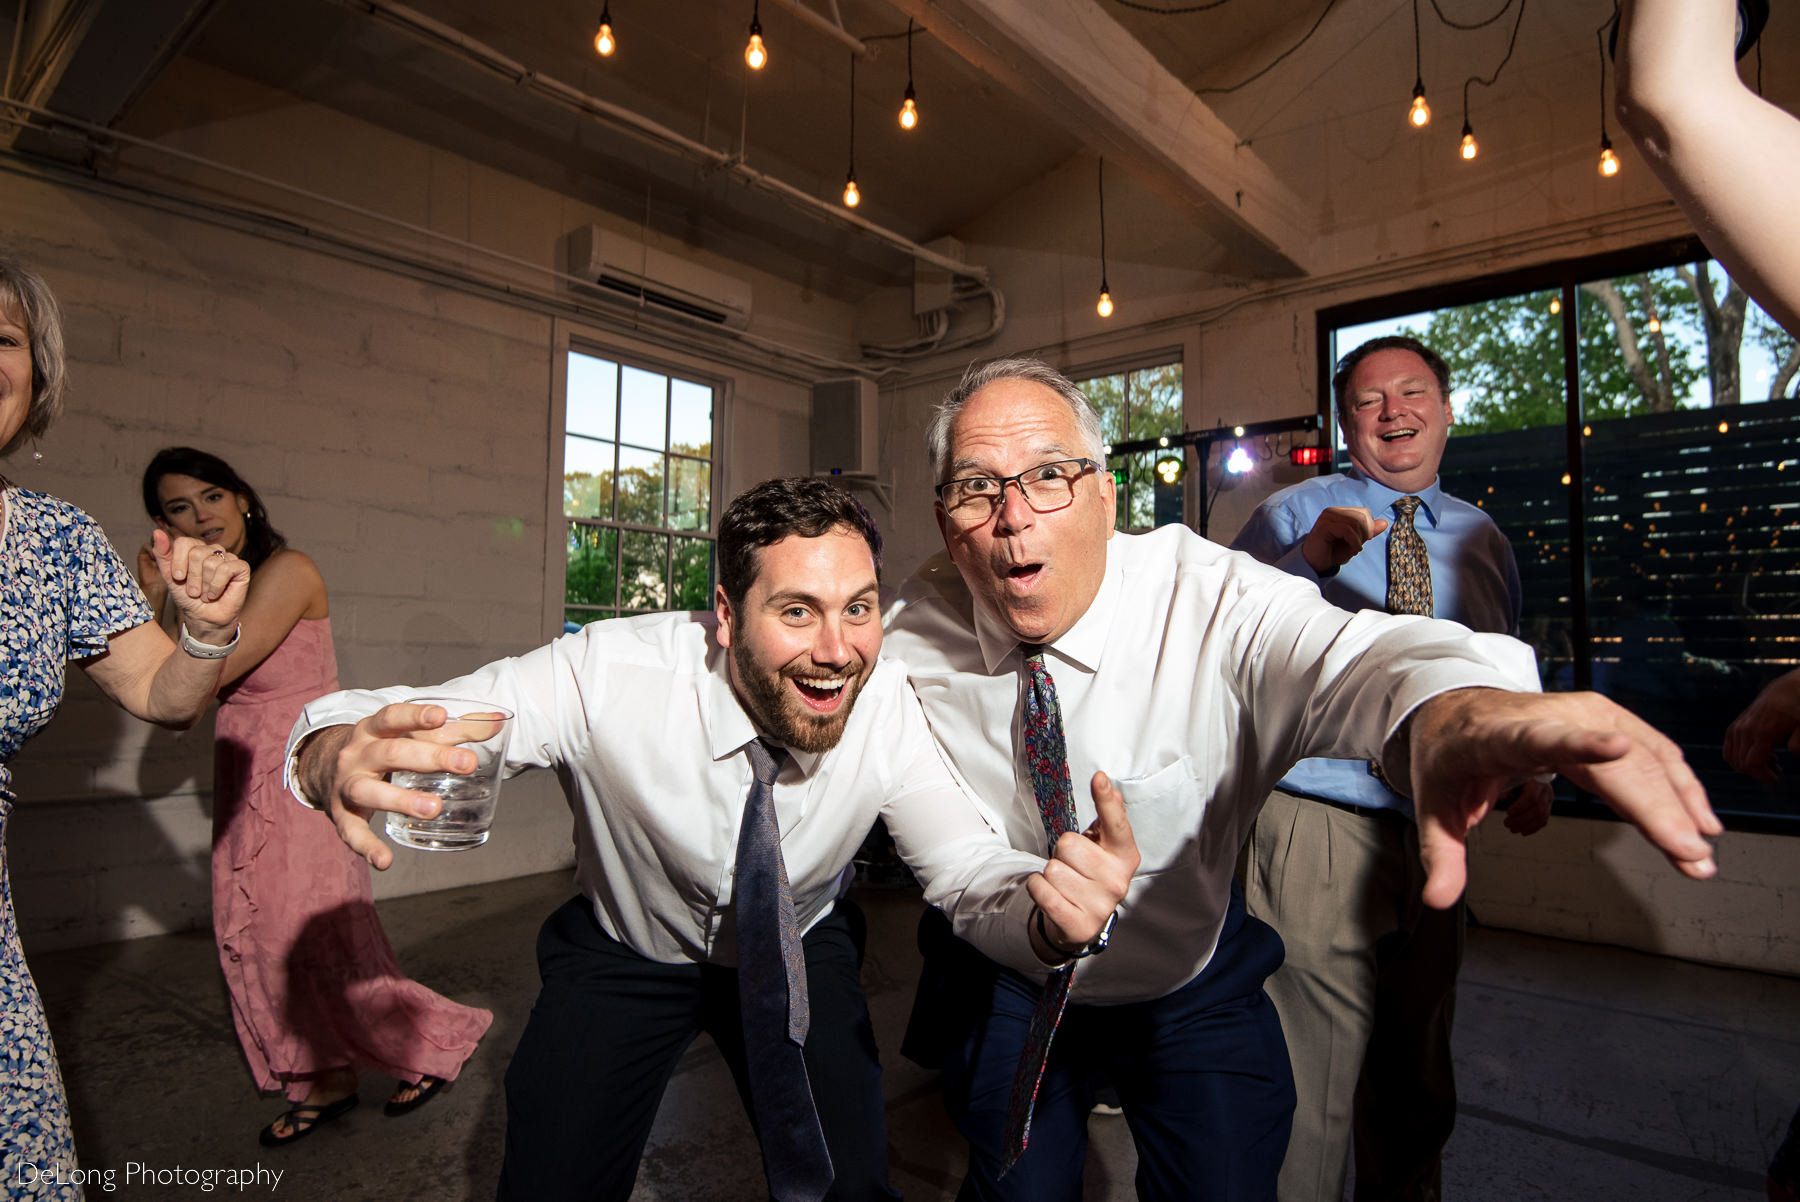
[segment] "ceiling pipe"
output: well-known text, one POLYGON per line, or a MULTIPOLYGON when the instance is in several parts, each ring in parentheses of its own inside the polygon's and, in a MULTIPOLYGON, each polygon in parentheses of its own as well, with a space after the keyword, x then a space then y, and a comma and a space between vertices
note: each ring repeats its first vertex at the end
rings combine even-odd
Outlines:
POLYGON ((837 9, 836 0, 832 0, 833 17, 837 20, 827 17, 810 8, 799 0, 770 0, 775 4, 794 14, 797 18, 843 43, 860 58, 871 53, 866 45, 843 28, 837 9))
POLYGON ((958 277, 989 283, 988 269, 950 258, 851 212, 835 202, 822 200, 792 185, 746 165, 740 157, 713 148, 628 109, 593 96, 529 68, 484 43, 393 0, 331 0, 339 6, 367 15, 424 45, 488 71, 553 102, 666 151, 694 161, 709 171, 723 172, 750 187, 779 198, 823 223, 852 229, 922 262, 958 277))

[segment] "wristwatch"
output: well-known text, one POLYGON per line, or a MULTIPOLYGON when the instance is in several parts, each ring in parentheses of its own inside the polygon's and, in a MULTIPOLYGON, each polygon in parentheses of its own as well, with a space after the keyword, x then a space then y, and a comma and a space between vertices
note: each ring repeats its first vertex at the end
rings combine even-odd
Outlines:
POLYGON ((179 645, 184 652, 190 656, 206 660, 222 659, 230 655, 237 647, 241 633, 241 624, 236 628, 230 640, 224 645, 213 645, 199 642, 190 635, 183 621, 180 627, 179 645))
POLYGON ((1108 947, 1111 935, 1119 913, 1116 908, 1097 935, 1081 948, 1072 951, 1064 948, 1051 939, 1047 932, 1042 907, 1036 909, 1036 921, 1038 933, 1046 945, 1069 961, 1077 960, 1101 953, 1108 947))

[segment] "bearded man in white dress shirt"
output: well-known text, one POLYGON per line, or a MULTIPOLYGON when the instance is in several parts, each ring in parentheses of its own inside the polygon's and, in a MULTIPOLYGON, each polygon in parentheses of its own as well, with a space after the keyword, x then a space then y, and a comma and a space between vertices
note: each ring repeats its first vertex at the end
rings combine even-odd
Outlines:
POLYGON ((769 480, 734 499, 719 523, 719 584, 714 612, 654 614, 595 623, 518 659, 502 660, 437 688, 338 693, 307 705, 290 740, 290 775, 299 797, 327 803, 346 842, 381 869, 393 855, 366 823, 375 810, 434 816, 437 799, 388 783, 389 771, 470 771, 472 753, 430 740, 445 711, 406 700, 421 693, 473 697, 514 711, 506 768, 556 767, 576 815, 577 895, 545 922, 537 944, 543 987, 506 1075, 508 1121, 502 1199, 626 1199, 663 1090, 687 1044, 703 1029, 713 1037, 758 1128, 772 1196, 782 1200, 898 1198, 889 1184, 880 1069, 860 981, 862 917, 845 898, 852 855, 879 813, 934 903, 952 908, 959 932, 1001 960, 1026 968, 1061 960, 1049 941, 1072 947, 1091 939, 1122 897, 1137 859, 1117 792, 1095 782, 1101 820, 1090 836, 1069 835, 1051 860, 1010 851, 945 768, 899 665, 878 662, 882 634, 876 607, 881 538, 868 514, 844 489, 822 480, 769 480), (772 804, 778 828, 787 987, 748 993, 738 954, 751 914, 736 907, 754 815, 772 804), (768 1042, 753 1038, 750 1017, 775 994, 788 1024, 795 995, 811 1013, 799 1026, 801 1114, 766 1104, 756 1065, 768 1042))
POLYGON ((1638 825, 1687 875, 1714 873, 1705 834, 1721 829, 1675 745, 1619 707, 1595 694, 1538 695, 1533 653, 1515 640, 1428 618, 1346 613, 1323 602, 1316 587, 1171 526, 1141 537, 1113 533, 1114 495, 1095 413, 1073 383, 1039 360, 1001 360, 972 368, 935 414, 927 435, 946 551, 915 574, 888 615, 888 651, 904 661, 939 744, 1017 850, 1043 850, 1046 838, 1025 757, 1021 698, 1052 680, 1073 778, 1102 769, 1120 786, 1142 858, 1105 955, 1081 961, 1036 1099, 1028 1143, 1015 1163, 1019 1107, 1009 1105, 1044 973, 991 963, 963 941, 921 929, 931 949, 914 1031, 935 1030, 947 1105, 972 1149, 962 1199, 1079 1200, 1094 1075, 1104 1072, 1117 1090, 1137 1146, 1140 1199, 1272 1199, 1294 1101, 1284 1045, 1261 981, 1280 961, 1279 941, 1243 911, 1232 867, 1263 798, 1300 757, 1373 759, 1416 801, 1428 905, 1448 906, 1463 890, 1465 834, 1502 791, 1543 770, 1562 771, 1638 825))

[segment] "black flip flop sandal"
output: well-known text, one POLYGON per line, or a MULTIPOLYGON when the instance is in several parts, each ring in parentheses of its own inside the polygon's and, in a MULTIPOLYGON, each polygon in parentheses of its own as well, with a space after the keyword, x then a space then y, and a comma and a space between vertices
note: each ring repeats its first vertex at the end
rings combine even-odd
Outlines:
POLYGON ((324 1106, 298 1105, 279 1116, 276 1122, 286 1119, 289 1130, 286 1135, 276 1135, 274 1122, 259 1132, 259 1142, 266 1147, 282 1146, 302 1139, 323 1125, 339 1118, 348 1113, 358 1105, 360 1099, 355 1092, 324 1106))

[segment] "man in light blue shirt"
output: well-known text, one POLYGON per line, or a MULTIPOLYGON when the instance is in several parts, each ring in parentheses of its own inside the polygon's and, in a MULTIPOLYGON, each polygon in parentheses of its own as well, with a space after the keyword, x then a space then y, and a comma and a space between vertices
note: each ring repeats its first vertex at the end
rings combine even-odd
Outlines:
MULTIPOLYGON (((1355 1133, 1357 1198, 1437 1199, 1441 1152, 1456 1118, 1450 1035, 1464 927, 1463 903, 1442 912, 1425 907, 1412 803, 1389 789, 1367 761, 1306 759, 1279 782, 1254 825, 1244 881, 1249 912, 1276 927, 1287 946, 1286 965, 1266 982, 1290 1046, 1298 1104, 1278 1190, 1281 1202, 1337 1201, 1342 1196, 1352 1129, 1355 1133)), ((1477 631, 1517 634, 1522 590, 1511 546, 1486 512, 1443 492, 1437 476, 1452 422, 1447 365, 1413 337, 1385 337, 1366 342, 1340 360, 1333 382, 1338 418, 1352 466, 1346 474, 1312 479, 1274 494, 1258 508, 1231 546, 1319 586, 1325 599, 1348 611, 1371 609, 1455 620, 1477 631)), ((1549 787, 1534 782, 1508 815, 1508 827, 1526 834, 1542 826, 1549 808, 1549 787)))

